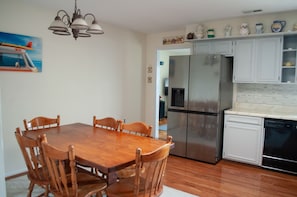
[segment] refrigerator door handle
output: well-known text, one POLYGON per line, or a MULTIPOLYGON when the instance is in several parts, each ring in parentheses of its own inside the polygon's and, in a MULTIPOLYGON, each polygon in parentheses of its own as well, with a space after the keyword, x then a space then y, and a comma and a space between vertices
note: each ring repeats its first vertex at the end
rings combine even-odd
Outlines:
POLYGON ((189 111, 187 110, 179 109, 169 108, 168 111, 175 112, 187 113, 189 111))
POLYGON ((191 114, 198 114, 212 116, 218 116, 219 113, 213 112, 208 112, 194 111, 188 110, 187 112, 191 114))

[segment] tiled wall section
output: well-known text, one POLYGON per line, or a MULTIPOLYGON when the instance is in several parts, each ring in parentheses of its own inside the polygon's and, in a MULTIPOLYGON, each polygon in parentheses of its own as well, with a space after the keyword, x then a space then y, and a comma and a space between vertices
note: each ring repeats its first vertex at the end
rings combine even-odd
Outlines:
POLYGON ((264 104, 273 105, 292 106, 297 107, 297 85, 293 84, 282 84, 278 85, 272 84, 237 84, 237 88, 236 101, 237 103, 241 103, 264 104))

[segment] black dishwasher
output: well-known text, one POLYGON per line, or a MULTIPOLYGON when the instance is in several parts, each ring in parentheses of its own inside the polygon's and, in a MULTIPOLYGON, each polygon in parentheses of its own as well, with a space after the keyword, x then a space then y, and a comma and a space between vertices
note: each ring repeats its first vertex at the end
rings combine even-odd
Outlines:
POLYGON ((297 121, 286 120, 265 118, 264 122, 265 134, 263 152, 262 163, 262 167, 275 170, 296 174, 297 174, 297 121))

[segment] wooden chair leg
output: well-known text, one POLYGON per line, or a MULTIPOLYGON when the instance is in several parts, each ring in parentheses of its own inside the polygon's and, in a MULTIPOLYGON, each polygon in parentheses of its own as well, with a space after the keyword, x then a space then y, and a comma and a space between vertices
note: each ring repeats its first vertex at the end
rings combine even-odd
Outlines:
POLYGON ((35 184, 31 181, 29 186, 29 190, 27 196, 27 197, 31 197, 33 189, 35 184))
POLYGON ((41 194, 36 197, 41 197, 46 196, 46 197, 48 196, 44 193, 41 194))
POLYGON ((49 192, 49 188, 50 187, 46 186, 45 191, 45 197, 48 197, 49 192))
POLYGON ((96 197, 103 197, 102 192, 98 192, 96 195, 96 197))

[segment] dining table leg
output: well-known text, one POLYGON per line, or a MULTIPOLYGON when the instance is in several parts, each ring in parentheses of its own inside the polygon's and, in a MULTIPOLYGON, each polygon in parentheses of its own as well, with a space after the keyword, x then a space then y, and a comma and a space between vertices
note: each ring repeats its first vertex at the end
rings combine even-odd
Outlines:
POLYGON ((114 172, 110 172, 112 173, 107 174, 107 181, 108 185, 110 185, 116 182, 117 182, 117 180, 118 178, 116 173, 114 172))

